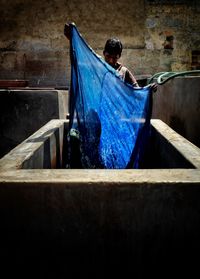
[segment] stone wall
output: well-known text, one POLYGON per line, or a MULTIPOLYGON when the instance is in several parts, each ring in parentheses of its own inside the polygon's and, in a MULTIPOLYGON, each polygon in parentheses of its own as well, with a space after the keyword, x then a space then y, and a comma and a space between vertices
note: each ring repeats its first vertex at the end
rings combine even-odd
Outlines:
POLYGON ((199 31, 200 21, 200 5, 197 0, 185 1, 187 0, 178 1, 164 0, 166 1, 146 0, 142 1, 136 0, 118 1, 106 0, 90 0, 86 2, 82 0, 45 0, 41 1, 25 0, 1 0, 0 12, 1 16, 0 21, 0 79, 28 79, 30 86, 52 86, 56 87, 69 85, 70 76, 69 45, 63 34, 64 23, 72 21, 76 23, 79 30, 88 43, 97 53, 102 54, 103 47, 106 39, 112 36, 117 36, 122 40, 124 47, 123 55, 121 60, 134 72, 136 76, 153 74, 160 71, 182 70, 197 69, 199 65, 200 35, 199 31))
POLYGON ((155 70, 164 71, 179 71, 195 69, 200 69, 200 64, 197 63, 196 67, 192 67, 192 52, 200 49, 200 34, 199 30, 200 24, 200 19, 199 15, 200 11, 200 1, 169 1, 158 1, 145 1, 148 2, 156 2, 152 4, 147 5, 146 14, 146 31, 145 35, 146 49, 158 52, 159 65, 156 70, 156 65, 154 62, 155 70), (155 4, 157 2, 164 2, 168 4, 155 4))

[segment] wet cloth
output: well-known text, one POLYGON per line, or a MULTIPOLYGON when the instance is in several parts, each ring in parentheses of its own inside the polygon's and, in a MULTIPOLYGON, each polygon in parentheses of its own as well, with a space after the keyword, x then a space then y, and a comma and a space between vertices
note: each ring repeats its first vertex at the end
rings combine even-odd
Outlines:
MULTIPOLYGON (((119 73, 108 64, 93 51, 88 45, 77 30, 76 25, 70 25, 71 39, 70 53, 71 59, 71 74, 70 97, 70 129, 77 130, 79 134, 81 163, 83 168, 104 168, 113 169, 138 168, 143 155, 146 143, 148 139, 150 126, 151 108, 152 104, 151 99, 152 95, 150 87, 137 88, 130 85, 121 79, 119 73)), ((71 156, 74 156, 72 151, 71 156)))

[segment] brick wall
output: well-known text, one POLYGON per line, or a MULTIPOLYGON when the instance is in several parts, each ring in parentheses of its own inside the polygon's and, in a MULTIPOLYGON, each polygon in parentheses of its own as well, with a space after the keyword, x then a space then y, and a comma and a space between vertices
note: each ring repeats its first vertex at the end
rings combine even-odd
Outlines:
POLYGON ((65 86, 69 84, 70 77, 69 44, 63 34, 64 23, 72 21, 76 23, 79 30, 85 39, 96 52, 101 55, 106 39, 112 36, 117 36, 122 40, 124 47, 121 61, 129 67, 136 75, 151 74, 161 71, 173 71, 194 69, 192 65, 192 52, 200 50, 200 5, 197 0, 185 1, 128 0, 124 1, 101 0, 97 1, 93 0, 86 1, 82 0, 45 0, 41 1, 9 0, 1 0, 0 13, 0 79, 29 79, 29 85, 40 86, 65 86))

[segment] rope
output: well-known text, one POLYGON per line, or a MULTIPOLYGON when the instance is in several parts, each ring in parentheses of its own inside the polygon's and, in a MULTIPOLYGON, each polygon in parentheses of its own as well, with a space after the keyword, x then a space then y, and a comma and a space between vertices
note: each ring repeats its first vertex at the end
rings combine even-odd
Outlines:
POLYGON ((155 74, 147 81, 147 85, 151 83, 152 83, 153 80, 157 78, 157 84, 161 85, 165 83, 171 79, 176 77, 178 76, 182 76, 194 74, 200 74, 200 70, 194 70, 190 71, 176 72, 160 72, 155 74))

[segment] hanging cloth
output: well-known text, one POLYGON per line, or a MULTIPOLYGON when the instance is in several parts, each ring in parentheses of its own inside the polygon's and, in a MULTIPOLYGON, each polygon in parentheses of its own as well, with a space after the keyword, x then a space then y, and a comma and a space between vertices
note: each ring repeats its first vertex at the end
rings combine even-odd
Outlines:
MULTIPOLYGON (((117 71, 108 64, 92 50, 81 36, 74 24, 70 24, 71 40, 70 39, 71 73, 70 98, 70 129, 71 140, 74 135, 78 136, 79 143, 81 168, 98 168, 115 169, 138 168, 144 152, 145 146, 149 135, 152 100, 152 94, 150 86, 140 88, 136 88, 124 82, 120 77, 117 71)), ((70 156, 74 156, 73 151, 70 156)))

